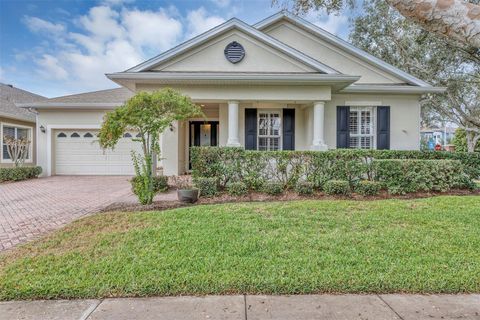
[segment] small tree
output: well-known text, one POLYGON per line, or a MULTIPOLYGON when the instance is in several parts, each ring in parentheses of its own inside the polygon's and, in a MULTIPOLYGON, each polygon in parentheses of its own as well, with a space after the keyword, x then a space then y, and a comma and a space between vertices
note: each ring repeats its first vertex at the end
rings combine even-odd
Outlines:
POLYGON ((16 138, 9 136, 4 136, 4 142, 6 146, 8 155, 16 167, 24 166, 23 165, 27 157, 31 141, 24 137, 16 139, 16 138))
POLYGON ((134 188, 141 204, 149 204, 153 202, 153 198, 155 194, 153 182, 155 173, 153 169, 153 159, 154 155, 160 155, 159 137, 162 132, 171 126, 174 121, 181 121, 193 117, 197 117, 202 115, 200 107, 194 104, 190 98, 170 88, 150 93, 144 92, 140 92, 131 98, 122 106, 106 114, 99 135, 99 139, 100 145, 104 148, 114 148, 115 146, 126 131, 137 131, 140 135, 138 139, 133 139, 142 143, 142 150, 143 154, 139 154, 132 151, 132 157, 137 178, 133 180, 138 184, 134 188))

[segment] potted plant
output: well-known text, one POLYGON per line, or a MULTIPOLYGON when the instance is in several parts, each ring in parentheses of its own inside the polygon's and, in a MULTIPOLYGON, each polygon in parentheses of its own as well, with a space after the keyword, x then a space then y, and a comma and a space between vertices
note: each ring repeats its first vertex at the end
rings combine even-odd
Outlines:
POLYGON ((199 194, 199 189, 193 187, 190 181, 186 179, 182 179, 181 177, 174 177, 175 183, 177 187, 177 196, 179 201, 186 203, 193 203, 197 202, 199 194))

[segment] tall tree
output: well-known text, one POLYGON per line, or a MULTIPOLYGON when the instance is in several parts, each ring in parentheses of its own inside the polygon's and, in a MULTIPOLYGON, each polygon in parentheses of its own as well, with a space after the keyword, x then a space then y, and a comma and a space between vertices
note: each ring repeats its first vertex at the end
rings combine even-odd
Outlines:
MULTIPOLYGON (((478 2, 472 1, 467 2, 462 0, 385 0, 384 2, 396 9, 401 15, 425 29, 429 31, 463 43, 476 48, 480 48, 480 6, 478 2)), ((305 13, 312 9, 325 9, 329 12, 337 12, 347 7, 355 7, 355 0, 286 0, 282 1, 287 5, 293 2, 293 8, 296 12, 305 13)), ((274 0, 274 2, 280 2, 280 0, 274 0)))
POLYGON ((424 30, 400 15, 382 0, 367 0, 364 4, 363 14, 354 20, 350 39, 353 44, 402 69, 435 85, 448 87, 445 95, 425 95, 422 100, 423 119, 428 123, 437 120, 447 120, 453 122, 466 131, 468 150, 473 152, 476 140, 480 139, 480 62, 477 50, 456 41, 449 41, 424 30))

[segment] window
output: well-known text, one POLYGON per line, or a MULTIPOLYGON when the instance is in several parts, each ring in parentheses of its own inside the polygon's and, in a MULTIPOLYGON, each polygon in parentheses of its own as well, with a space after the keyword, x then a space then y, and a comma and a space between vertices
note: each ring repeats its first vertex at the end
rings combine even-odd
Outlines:
POLYGON ((56 136, 59 138, 66 138, 67 137, 65 133, 61 132, 56 136))
POLYGON ((350 107, 349 123, 350 137, 349 146, 350 148, 367 149, 374 149, 376 141, 375 140, 375 126, 374 107, 350 107))
POLYGON ((123 137, 126 138, 130 138, 133 136, 131 134, 127 132, 128 133, 124 133, 123 137))
POLYGON ((70 137, 73 138, 79 138, 80 136, 77 132, 73 132, 75 133, 72 133, 70 137))
POLYGON ((88 132, 84 134, 84 138, 91 138, 94 136, 90 133, 88 132))
MULTIPOLYGON (((15 139, 26 138, 31 140, 31 128, 19 126, 11 125, 2 125, 2 159, 7 161, 11 159, 8 153, 7 147, 4 141, 4 137, 10 137, 15 139)), ((31 160, 31 153, 32 141, 30 147, 27 154, 26 161, 31 160)))
POLYGON ((276 111, 259 111, 257 119, 258 119, 258 150, 263 151, 274 151, 281 150, 281 119, 280 112, 276 111))

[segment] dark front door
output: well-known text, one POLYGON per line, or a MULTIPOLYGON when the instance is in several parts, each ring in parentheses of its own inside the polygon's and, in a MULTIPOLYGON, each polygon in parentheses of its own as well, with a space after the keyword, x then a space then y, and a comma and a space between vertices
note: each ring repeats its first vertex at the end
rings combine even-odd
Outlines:
MULTIPOLYGON (((219 136, 218 128, 219 122, 217 121, 189 121, 189 146, 218 146, 219 136)), ((190 159, 189 160, 189 168, 191 169, 190 159)), ((190 152, 188 157, 190 158, 190 152)))

